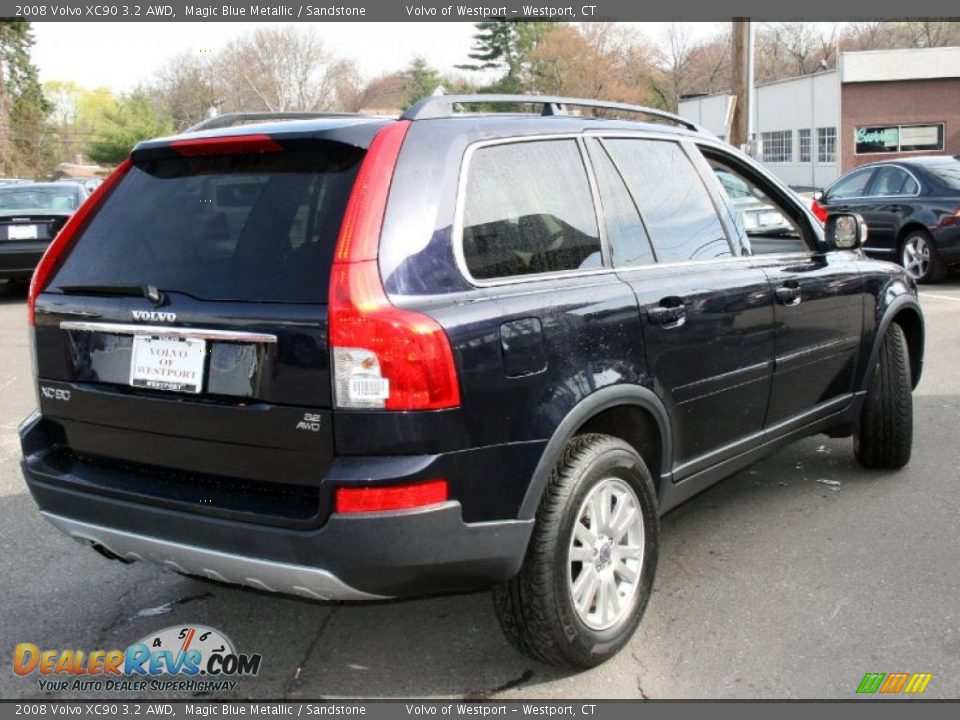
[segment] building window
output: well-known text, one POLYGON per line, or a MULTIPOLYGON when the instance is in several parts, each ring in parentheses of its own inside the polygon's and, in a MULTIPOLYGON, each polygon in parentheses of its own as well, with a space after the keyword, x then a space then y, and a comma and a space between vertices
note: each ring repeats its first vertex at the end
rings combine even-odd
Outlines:
POLYGON ((792 150, 792 130, 781 131, 765 132, 761 134, 762 148, 762 161, 769 163, 785 163, 792 162, 793 155, 792 150))
POLYGON ((818 146, 817 161, 820 163, 835 163, 837 151, 837 132, 835 127, 817 128, 818 146))
POLYGON ((876 126, 859 127, 854 130, 855 154, 879 154, 903 152, 932 151, 944 150, 945 127, 943 123, 918 125, 876 126))
POLYGON ((799 153, 799 161, 802 163, 811 163, 811 129, 798 129, 799 153))

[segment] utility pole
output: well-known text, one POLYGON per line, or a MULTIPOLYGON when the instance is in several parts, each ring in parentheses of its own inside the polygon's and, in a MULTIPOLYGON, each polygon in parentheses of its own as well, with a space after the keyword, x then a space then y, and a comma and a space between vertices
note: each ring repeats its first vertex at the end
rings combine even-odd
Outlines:
POLYGON ((731 63, 732 77, 732 93, 736 99, 731 122, 729 141, 734 147, 741 148, 747 144, 748 138, 750 87, 753 79, 749 77, 750 33, 750 20, 741 18, 732 21, 732 59, 731 63))

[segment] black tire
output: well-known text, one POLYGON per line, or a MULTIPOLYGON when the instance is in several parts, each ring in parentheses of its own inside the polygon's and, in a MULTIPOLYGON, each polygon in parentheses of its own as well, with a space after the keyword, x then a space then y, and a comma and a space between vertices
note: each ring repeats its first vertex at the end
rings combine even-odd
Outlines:
POLYGON ((931 236, 927 231, 917 228, 909 231, 903 238, 899 247, 899 263, 907 268, 905 257, 905 249, 909 243, 919 240, 923 242, 929 250, 930 258, 926 271, 921 276, 907 270, 918 283, 927 284, 940 283, 945 277, 948 270, 947 265, 941 259, 931 236))
POLYGON ((616 654, 630 639, 642 616, 651 594, 659 549, 659 513, 652 478, 642 459, 630 445, 619 439, 599 434, 585 434, 571 439, 552 474, 538 509, 534 531, 520 572, 514 579, 494 589, 494 603, 503 632, 518 650, 529 657, 552 665, 581 668, 598 665, 616 654), (644 546, 639 575, 631 602, 614 626, 601 630, 592 630, 578 616, 568 583, 568 551, 581 508, 592 488, 609 478, 624 481, 632 490, 643 521, 644 546))
POLYGON ((892 323, 882 339, 877 363, 872 371, 858 426, 854 436, 855 452, 860 463, 867 468, 884 469, 900 469, 909 462, 912 450, 913 420, 911 372, 907 342, 902 328, 896 323, 892 323))

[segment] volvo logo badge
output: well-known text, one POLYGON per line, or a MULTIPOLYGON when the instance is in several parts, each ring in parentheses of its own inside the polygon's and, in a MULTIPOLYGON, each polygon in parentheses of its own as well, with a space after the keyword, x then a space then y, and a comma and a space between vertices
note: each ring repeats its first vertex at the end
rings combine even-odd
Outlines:
POLYGON ((157 322, 175 322, 177 316, 175 312, 159 311, 131 310, 133 319, 138 321, 157 322))

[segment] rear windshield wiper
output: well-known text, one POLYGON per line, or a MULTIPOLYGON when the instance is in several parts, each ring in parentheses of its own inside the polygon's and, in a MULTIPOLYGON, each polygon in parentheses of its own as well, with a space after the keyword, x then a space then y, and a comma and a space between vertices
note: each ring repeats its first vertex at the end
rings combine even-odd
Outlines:
POLYGON ((105 285, 93 284, 89 285, 60 285, 55 288, 64 294, 118 296, 131 297, 144 297, 156 305, 162 305, 165 297, 163 291, 152 285, 105 285))

